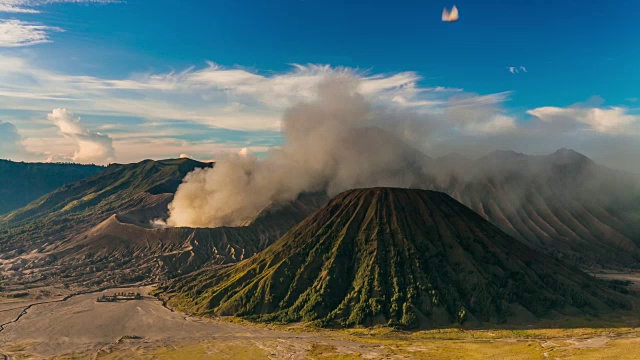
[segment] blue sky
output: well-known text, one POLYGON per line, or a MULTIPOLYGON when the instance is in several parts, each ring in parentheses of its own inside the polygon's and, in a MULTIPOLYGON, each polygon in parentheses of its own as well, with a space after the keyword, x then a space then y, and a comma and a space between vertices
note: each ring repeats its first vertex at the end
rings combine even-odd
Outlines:
POLYGON ((640 149, 633 145, 640 135, 640 45, 640 1, 496 1, 334 1, 284 0, 260 1, 54 1, 0 0, 0 120, 16 129, 10 135, 16 145, 0 147, 0 156, 22 160, 63 159, 107 161, 106 159, 77 156, 83 144, 92 143, 113 148, 108 161, 135 161, 147 157, 174 157, 184 153, 203 159, 246 147, 258 153, 282 141, 278 120, 287 107, 314 95, 304 87, 344 67, 363 80, 366 95, 375 104, 406 107, 425 115, 447 113, 464 99, 479 107, 472 119, 442 118, 452 126, 423 146, 430 153, 491 151, 493 147, 507 147, 530 153, 542 153, 565 144, 618 167, 636 166, 626 160, 616 162, 616 150, 629 153, 640 149), (443 7, 458 6, 461 20, 444 24, 440 18, 443 7), (49 116, 55 107, 69 109, 57 123, 49 116), (560 130, 565 134, 541 145, 539 141, 560 130), (74 129, 60 130, 60 120, 72 124, 74 129), (457 146, 438 146, 445 136, 457 146), (461 132, 453 142, 450 131, 461 132), (470 137, 470 128, 479 131, 470 137))

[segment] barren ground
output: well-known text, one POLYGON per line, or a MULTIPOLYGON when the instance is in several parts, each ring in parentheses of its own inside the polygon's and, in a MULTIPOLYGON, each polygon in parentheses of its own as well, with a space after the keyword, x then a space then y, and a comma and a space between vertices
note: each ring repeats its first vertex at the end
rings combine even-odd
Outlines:
MULTIPOLYGON (((433 330, 408 333, 389 329, 321 330, 300 326, 269 326, 235 323, 225 320, 191 318, 167 309, 156 299, 147 295, 142 300, 111 303, 99 303, 94 300, 101 294, 112 294, 118 291, 134 291, 148 294, 150 287, 137 288, 133 287, 74 296, 65 301, 61 297, 34 300, 24 299, 0 300, 0 324, 6 324, 0 330, 0 358, 17 359, 333 359, 488 359, 561 359, 586 358, 635 359, 640 350, 640 330, 636 319, 609 326, 599 322, 569 325, 574 328, 559 329, 557 324, 528 329, 464 330, 460 329, 433 330), (12 322, 26 309, 17 322, 12 322)), ((625 278, 640 280, 637 274, 624 274, 625 278)))

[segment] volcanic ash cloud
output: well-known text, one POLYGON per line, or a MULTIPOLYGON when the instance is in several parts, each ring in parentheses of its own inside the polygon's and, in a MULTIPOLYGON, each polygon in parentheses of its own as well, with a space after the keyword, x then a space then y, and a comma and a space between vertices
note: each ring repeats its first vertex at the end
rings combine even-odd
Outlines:
POLYGON ((282 146, 269 152, 265 158, 259 159, 247 152, 218 161, 214 169, 201 169, 189 174, 178 189, 173 202, 169 206, 170 216, 166 223, 171 226, 205 227, 228 226, 237 226, 246 222, 272 203, 283 203, 293 200, 303 192, 323 191, 331 195, 353 188, 380 186, 410 187, 420 182, 422 155, 408 147, 399 137, 378 127, 387 119, 402 116, 382 110, 373 111, 371 106, 356 90, 359 81, 350 75, 334 75, 318 85, 316 101, 300 103, 287 110, 283 117, 283 131, 286 140, 282 146))

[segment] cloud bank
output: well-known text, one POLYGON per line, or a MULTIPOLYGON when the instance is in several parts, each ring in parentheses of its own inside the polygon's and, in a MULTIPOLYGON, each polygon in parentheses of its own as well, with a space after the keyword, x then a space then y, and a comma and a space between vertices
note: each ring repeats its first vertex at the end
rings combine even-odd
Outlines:
MULTIPOLYGON (((192 67, 179 71, 133 74, 125 78, 108 78, 60 73, 41 68, 27 59, 13 56, 0 55, 0 107, 6 111, 26 113, 27 118, 38 117, 54 108, 71 108, 102 124, 94 130, 108 132, 118 153, 118 161, 134 162, 146 158, 176 157, 184 153, 207 160, 245 148, 255 153, 264 153, 270 148, 282 144, 282 114, 296 103, 317 100, 317 85, 328 77, 349 76, 357 79, 356 90, 371 106, 416 113, 412 121, 405 121, 397 131, 414 146, 432 156, 456 152, 475 158, 497 149, 508 149, 531 154, 551 153, 559 148, 573 148, 606 165, 640 172, 640 161, 635 157, 618 155, 640 153, 636 121, 639 109, 620 106, 605 107, 600 104, 582 104, 565 107, 547 106, 515 113, 508 111, 506 106, 513 93, 475 94, 461 89, 428 84, 415 72, 379 74, 353 69, 323 65, 295 65, 288 71, 266 74, 240 67, 226 67, 213 63, 201 68, 192 67), (422 136, 424 129, 431 129, 430 136, 422 136)), ((39 130, 22 129, 20 119, 13 122, 23 134, 25 147, 33 153, 69 153, 67 144, 59 144, 45 125, 39 130)))
POLYGON ((312 99, 315 95, 313 89, 322 79, 335 74, 353 74, 361 79, 359 92, 375 101, 420 109, 442 106, 449 95, 459 93, 461 89, 449 89, 442 87, 419 87, 418 82, 422 78, 412 71, 393 74, 369 74, 352 69, 322 65, 296 65, 289 71, 268 75, 240 68, 226 68, 213 63, 202 69, 191 68, 178 72, 141 74, 134 74, 128 79, 106 79, 97 77, 61 74, 38 68, 25 59, 0 55, 0 106, 7 109, 41 111, 52 108, 62 106, 87 114, 107 116, 131 116, 152 120, 178 120, 191 121, 209 126, 237 130, 279 130, 282 111, 295 103, 312 99))
POLYGON ((572 107, 568 108, 550 107, 542 107, 528 111, 529 114, 541 120, 545 123, 555 127, 566 131, 568 130, 581 129, 593 131, 600 133, 616 135, 631 135, 640 136, 640 115, 634 115, 628 114, 626 109, 620 107, 602 108, 594 108, 572 107))
POLYGON ((111 162, 115 159, 115 150, 112 144, 112 140, 109 136, 96 132, 91 131, 81 124, 81 118, 74 118, 72 113, 65 109, 58 108, 53 110, 48 116, 49 120, 58 127, 60 134, 69 139, 73 140, 76 146, 76 152, 69 158, 75 162, 84 163, 105 164, 111 162))

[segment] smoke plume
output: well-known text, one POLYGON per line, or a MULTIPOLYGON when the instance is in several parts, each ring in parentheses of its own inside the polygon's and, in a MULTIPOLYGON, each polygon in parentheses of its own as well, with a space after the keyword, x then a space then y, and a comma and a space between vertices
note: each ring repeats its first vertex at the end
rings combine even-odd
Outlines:
POLYGON ((170 206, 170 216, 167 223, 172 226, 207 227, 239 225, 245 223, 270 204, 291 201, 303 192, 325 191, 330 195, 352 188, 379 186, 411 187, 419 183, 422 176, 422 165, 429 158, 410 147, 396 135, 380 128, 390 125, 390 121, 397 118, 408 119, 412 115, 374 109, 356 90, 358 83, 354 77, 344 74, 332 76, 317 87, 317 100, 296 104, 283 115, 283 132, 287 141, 279 148, 271 151, 262 160, 245 151, 217 162, 214 169, 196 170, 185 178, 170 206))
MULTIPOLYGON (((376 102, 362 94, 360 78, 347 72, 331 74, 317 86, 315 98, 293 106, 284 113, 281 125, 285 140, 281 147, 270 150, 264 158, 258 158, 246 150, 218 161, 213 169, 196 170, 185 178, 169 208, 170 214, 166 225, 196 227, 237 226, 248 223, 270 205, 286 203, 295 199, 303 192, 324 192, 331 196, 348 189, 381 186, 434 189, 447 192, 460 199, 466 185, 491 184, 498 179, 507 183, 515 175, 541 182, 553 181, 557 174, 557 162, 573 152, 557 152, 546 157, 529 157, 512 152, 496 153, 476 161, 454 156, 431 158, 424 153, 439 156, 456 152, 481 156, 497 149, 509 149, 550 154, 560 148, 575 145, 575 134, 594 137, 600 128, 613 135, 619 134, 608 127, 601 127, 600 123, 613 124, 610 118, 622 118, 614 124, 625 124, 626 133, 633 134, 640 120, 619 109, 596 112, 602 119, 591 116, 579 107, 568 114, 552 108, 533 111, 534 120, 521 125, 496 105, 495 95, 489 97, 462 95, 449 98, 444 106, 431 112, 413 112, 405 106, 395 107, 387 103, 376 102)), ((631 189, 627 186, 615 186, 610 177, 614 176, 628 182, 627 176, 608 171, 600 172, 606 177, 576 170, 574 175, 567 175, 568 179, 580 179, 580 189, 594 199, 594 192, 583 189, 600 189, 605 204, 617 197, 615 188, 631 189)), ((587 169, 596 165, 584 162, 580 154, 568 156, 577 163, 577 169, 587 169)), ((514 207, 519 203, 523 190, 509 189, 514 207)))

